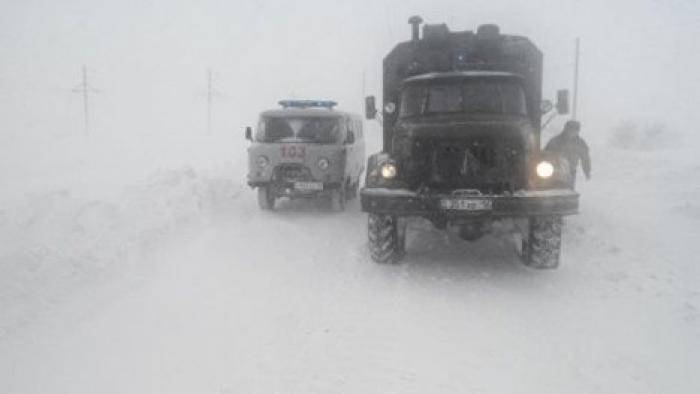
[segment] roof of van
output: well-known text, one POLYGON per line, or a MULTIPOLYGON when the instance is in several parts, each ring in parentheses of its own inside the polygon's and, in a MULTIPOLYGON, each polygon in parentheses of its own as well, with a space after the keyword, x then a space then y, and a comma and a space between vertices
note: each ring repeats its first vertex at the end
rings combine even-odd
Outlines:
POLYGON ((307 117, 330 118, 336 118, 344 116, 359 117, 359 115, 352 113, 341 111, 316 108, 308 108, 304 109, 296 108, 286 108, 284 109, 274 109, 263 111, 260 116, 273 117, 307 117))

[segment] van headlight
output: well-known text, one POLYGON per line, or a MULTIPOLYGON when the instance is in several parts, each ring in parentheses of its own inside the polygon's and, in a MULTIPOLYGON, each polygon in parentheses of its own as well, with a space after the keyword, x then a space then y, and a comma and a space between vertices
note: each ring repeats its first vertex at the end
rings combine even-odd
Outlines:
POLYGON ((317 164, 318 168, 322 170, 326 170, 328 169, 330 165, 330 161, 326 158, 320 158, 317 162, 317 164))
POLYGON ((258 156, 257 161, 256 159, 257 164, 260 168, 264 168, 268 166, 269 164, 269 160, 266 156, 262 155, 260 156, 258 156))
POLYGON ((552 163, 548 161, 545 160, 538 163, 536 167, 536 172, 539 177, 545 179, 549 178, 553 175, 554 171, 554 167, 552 163))
POLYGON ((397 170, 396 166, 392 163, 383 163, 380 167, 380 173, 383 178, 387 179, 391 179, 395 178, 397 174, 397 170))

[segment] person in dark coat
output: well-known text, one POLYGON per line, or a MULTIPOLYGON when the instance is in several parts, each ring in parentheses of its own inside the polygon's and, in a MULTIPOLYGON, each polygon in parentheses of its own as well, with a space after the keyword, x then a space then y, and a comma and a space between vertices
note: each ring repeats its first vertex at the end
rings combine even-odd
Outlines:
POLYGON ((585 141, 579 136, 580 132, 580 122, 573 120, 567 121, 563 130, 560 134, 552 138, 545 147, 545 150, 556 153, 568 161, 571 179, 571 189, 575 187, 576 173, 579 161, 581 162, 582 168, 587 180, 591 179, 591 163, 589 153, 589 149, 585 141))

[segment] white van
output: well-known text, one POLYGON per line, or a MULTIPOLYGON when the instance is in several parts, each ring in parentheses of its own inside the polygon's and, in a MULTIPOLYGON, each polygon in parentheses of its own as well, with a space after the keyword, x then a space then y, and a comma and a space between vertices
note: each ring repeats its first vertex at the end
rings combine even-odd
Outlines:
POLYGON ((362 117, 355 114, 334 110, 335 102, 310 100, 284 100, 279 102, 282 108, 261 112, 257 128, 246 127, 246 138, 253 142, 248 149, 248 185, 258 190, 258 202, 261 209, 274 209, 277 198, 323 198, 329 200, 334 210, 343 210, 347 200, 357 197, 360 179, 365 167, 365 148, 362 117))

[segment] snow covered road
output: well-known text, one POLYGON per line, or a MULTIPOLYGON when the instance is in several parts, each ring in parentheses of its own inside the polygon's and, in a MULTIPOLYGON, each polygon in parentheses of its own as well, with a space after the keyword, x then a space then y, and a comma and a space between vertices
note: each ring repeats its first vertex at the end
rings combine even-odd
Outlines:
POLYGON ((400 266, 372 264, 366 251, 366 217, 354 202, 345 213, 327 212, 302 203, 271 212, 259 212, 252 192, 244 192, 222 206, 209 219, 173 234, 134 268, 114 278, 109 286, 83 289, 80 297, 18 333, 0 339, 0 392, 5 393, 459 393, 663 393, 692 393, 700 390, 700 377, 694 372, 700 360, 700 270, 697 265, 697 188, 660 189, 639 182, 633 169, 648 168, 654 178, 686 176, 697 169, 691 160, 677 159, 670 168, 654 170, 655 154, 630 153, 622 158, 619 167, 583 186, 582 213, 567 220, 562 265, 557 271, 535 271, 521 266, 507 237, 491 236, 472 244, 415 222, 409 230, 408 258, 400 266), (631 201, 626 196, 631 189, 639 197, 631 201))

